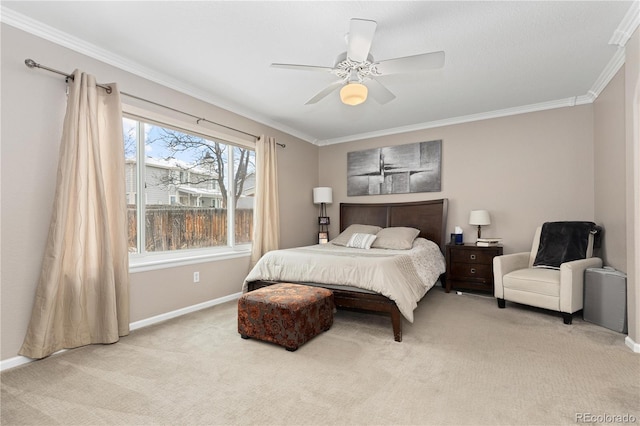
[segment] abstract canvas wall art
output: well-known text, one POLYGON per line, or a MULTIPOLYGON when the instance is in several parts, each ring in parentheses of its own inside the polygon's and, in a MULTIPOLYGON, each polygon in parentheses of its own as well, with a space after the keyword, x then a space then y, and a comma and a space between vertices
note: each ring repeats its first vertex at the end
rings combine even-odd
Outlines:
POLYGON ((351 152, 347 153, 347 191, 349 196, 391 194, 425 192, 437 192, 441 190, 441 139, 432 141, 423 142, 351 152))

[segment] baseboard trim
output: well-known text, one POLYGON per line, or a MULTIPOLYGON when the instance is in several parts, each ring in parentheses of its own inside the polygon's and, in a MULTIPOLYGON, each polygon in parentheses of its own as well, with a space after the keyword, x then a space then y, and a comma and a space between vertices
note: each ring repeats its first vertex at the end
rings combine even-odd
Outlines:
MULTIPOLYGON (((15 357, 0 361, 0 371, 2 371, 17 367, 21 365, 27 364, 34 361, 38 360, 22 356, 17 356, 15 357)), ((50 355, 51 356, 55 356, 64 352, 68 351, 70 349, 62 349, 50 355)))
POLYGON ((640 353, 640 343, 637 343, 632 340, 628 335, 625 339, 625 343, 632 351, 636 353, 640 353))
MULTIPOLYGON (((240 298, 243 292, 239 292, 230 295, 215 299, 162 314, 142 320, 130 323, 130 330, 132 331, 155 324, 193 312, 204 309, 240 298)), ((0 361, 0 371, 5 371, 37 360, 22 356, 17 356, 15 357, 0 361)), ((67 351, 69 349, 61 349, 50 356, 54 356, 67 351)))
POLYGON ((134 322, 130 324, 130 330, 132 331, 174 318, 190 313, 194 312, 233 300, 239 299, 243 292, 239 292, 233 294, 198 304, 179 309, 142 320, 134 322))

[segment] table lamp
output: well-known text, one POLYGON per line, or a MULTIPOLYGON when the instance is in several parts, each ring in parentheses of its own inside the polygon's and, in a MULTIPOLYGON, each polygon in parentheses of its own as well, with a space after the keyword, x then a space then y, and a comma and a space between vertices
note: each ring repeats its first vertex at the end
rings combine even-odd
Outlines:
POLYGON ((490 225, 491 223, 489 212, 485 210, 473 210, 470 212, 469 223, 471 225, 477 225, 477 239, 481 238, 481 226, 486 225, 490 225))

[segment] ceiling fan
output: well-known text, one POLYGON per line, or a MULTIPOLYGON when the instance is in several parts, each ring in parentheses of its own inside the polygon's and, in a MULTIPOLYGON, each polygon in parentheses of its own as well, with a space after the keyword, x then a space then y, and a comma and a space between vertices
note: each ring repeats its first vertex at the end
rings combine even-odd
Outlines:
POLYGON ((433 52, 375 62, 370 50, 377 24, 372 20, 353 18, 350 22, 350 28, 347 37, 347 51, 339 55, 333 67, 276 63, 272 63, 271 67, 310 71, 328 72, 337 76, 338 80, 328 85, 304 104, 315 104, 340 87, 340 97, 343 103, 350 105, 357 105, 365 101, 369 93, 380 105, 392 101, 396 96, 376 79, 380 76, 401 73, 408 73, 443 67, 445 55, 443 51, 433 52))

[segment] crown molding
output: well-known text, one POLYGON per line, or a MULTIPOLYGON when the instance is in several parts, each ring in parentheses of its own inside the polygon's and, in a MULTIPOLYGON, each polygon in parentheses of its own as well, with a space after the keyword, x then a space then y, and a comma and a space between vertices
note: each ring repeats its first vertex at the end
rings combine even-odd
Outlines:
POLYGON ((595 100, 613 78, 615 75, 625 63, 625 49, 622 47, 618 47, 618 49, 614 55, 605 67, 598 78, 594 83, 592 87, 585 96, 589 97, 592 103, 595 100))
POLYGON ((457 117, 405 126, 378 131, 352 135, 339 138, 318 141, 316 145, 324 146, 383 136, 388 136, 403 133, 472 122, 515 115, 546 110, 579 105, 592 102, 587 96, 579 96, 552 101, 510 108, 457 117))
POLYGON ((11 26, 82 54, 143 78, 228 111, 296 137, 310 143, 315 143, 316 138, 272 120, 234 104, 224 103, 210 95, 195 87, 124 58, 111 52, 28 17, 4 6, 0 6, 0 22, 11 26))
POLYGON ((609 44, 617 45, 623 48, 635 30, 640 24, 640 1, 636 0, 631 5, 625 16, 612 36, 609 42, 609 44))

